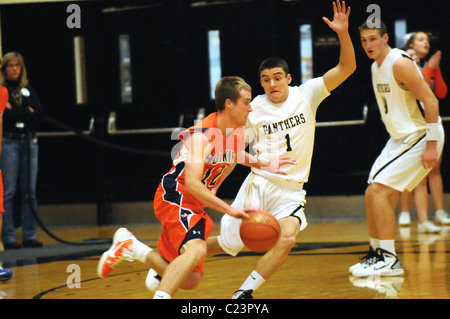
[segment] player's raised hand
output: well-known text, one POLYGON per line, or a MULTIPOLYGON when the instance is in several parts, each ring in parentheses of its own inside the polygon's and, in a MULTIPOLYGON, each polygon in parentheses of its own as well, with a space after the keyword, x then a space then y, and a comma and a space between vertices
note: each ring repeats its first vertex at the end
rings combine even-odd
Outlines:
POLYGON ((342 2, 342 6, 340 0, 335 1, 337 2, 333 2, 333 8, 334 14, 333 21, 330 21, 328 18, 324 17, 322 18, 324 22, 326 22, 329 27, 337 33, 342 32, 347 32, 348 30, 349 24, 348 22, 351 9, 350 7, 346 7, 345 1, 342 2))

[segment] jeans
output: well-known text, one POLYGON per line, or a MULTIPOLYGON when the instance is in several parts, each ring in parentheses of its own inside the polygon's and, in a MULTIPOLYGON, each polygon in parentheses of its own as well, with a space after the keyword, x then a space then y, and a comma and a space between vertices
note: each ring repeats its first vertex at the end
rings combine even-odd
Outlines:
POLYGON ((36 187, 38 166, 38 144, 36 138, 28 139, 21 141, 6 138, 2 138, 2 149, 0 159, 0 168, 2 172, 4 187, 4 207, 2 237, 3 243, 9 243, 16 242, 16 235, 13 216, 14 210, 14 199, 19 185, 21 207, 22 229, 22 240, 24 241, 36 239, 37 222, 32 211, 37 209, 36 187), (30 147, 30 156, 28 156, 27 145, 30 147))

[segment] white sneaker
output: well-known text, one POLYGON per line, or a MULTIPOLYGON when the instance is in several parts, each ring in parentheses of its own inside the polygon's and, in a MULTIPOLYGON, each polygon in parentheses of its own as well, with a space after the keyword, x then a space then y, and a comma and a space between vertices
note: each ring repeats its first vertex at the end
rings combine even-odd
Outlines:
POLYGON ((349 272, 351 273, 355 270, 359 268, 362 268, 370 266, 373 263, 377 261, 377 256, 375 252, 372 247, 373 246, 369 246, 369 251, 367 255, 361 258, 362 260, 361 262, 353 265, 354 266, 349 267, 349 272))
POLYGON ((115 232, 112 245, 109 250, 105 251, 102 255, 100 259, 98 264, 97 271, 98 276, 102 278, 106 278, 119 263, 124 260, 132 261, 134 260, 133 253, 135 236, 125 228, 120 228, 115 232))
POLYGON ((399 215, 399 217, 398 222, 399 226, 409 226, 411 224, 410 213, 408 212, 401 212, 399 215))
POLYGON ((154 269, 150 269, 147 276, 145 284, 146 284, 147 289, 148 289, 153 292, 155 292, 160 284, 161 278, 154 269))
POLYGON ((435 225, 430 221, 426 221, 422 223, 419 223, 418 226, 418 232, 421 233, 437 233, 441 231, 442 229, 442 228, 435 225))
POLYGON ((361 267, 353 271, 352 274, 357 277, 382 276, 398 276, 404 274, 401 264, 396 255, 389 252, 380 248, 376 249, 377 257, 377 262, 372 264, 367 267, 361 267))
POLYGON ((435 215, 435 222, 444 225, 450 225, 450 215, 444 211, 437 211, 435 215))

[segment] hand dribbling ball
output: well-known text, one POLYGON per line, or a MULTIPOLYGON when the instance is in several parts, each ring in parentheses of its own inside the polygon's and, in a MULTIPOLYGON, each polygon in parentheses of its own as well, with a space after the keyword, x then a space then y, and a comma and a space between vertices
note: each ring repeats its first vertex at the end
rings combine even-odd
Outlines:
POLYGON ((265 252, 271 249, 278 242, 281 232, 279 223, 271 213, 261 210, 249 212, 249 218, 242 221, 240 228, 240 235, 242 241, 247 248, 256 252, 265 252))

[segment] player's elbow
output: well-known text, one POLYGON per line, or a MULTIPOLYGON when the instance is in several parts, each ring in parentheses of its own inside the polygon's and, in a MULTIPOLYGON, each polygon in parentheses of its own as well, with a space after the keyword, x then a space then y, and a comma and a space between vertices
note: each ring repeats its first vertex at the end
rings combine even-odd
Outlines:
POLYGON ((338 66, 338 71, 340 75, 341 81, 341 83, 348 79, 356 70, 356 63, 354 62, 349 62, 345 64, 343 64, 338 66))
POLYGON ((350 63, 343 68, 343 72, 346 74, 347 78, 349 77, 356 71, 357 67, 356 62, 351 62, 353 63, 350 63))
POLYGON ((185 181, 185 191, 193 195, 195 194, 195 190, 199 188, 196 186, 195 180, 193 180, 186 178, 185 181))

